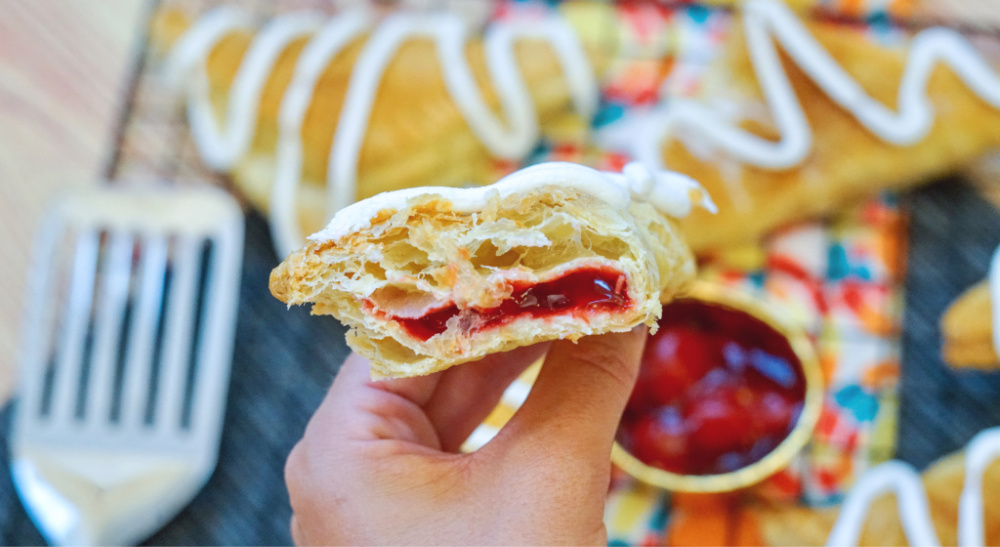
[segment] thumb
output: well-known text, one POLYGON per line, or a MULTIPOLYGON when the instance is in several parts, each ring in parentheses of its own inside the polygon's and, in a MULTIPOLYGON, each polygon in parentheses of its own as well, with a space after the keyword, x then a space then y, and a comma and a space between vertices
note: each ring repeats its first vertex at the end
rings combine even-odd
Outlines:
POLYGON ((636 381, 645 344, 647 330, 644 325, 627 332, 584 337, 577 343, 558 341, 552 344, 540 373, 527 400, 503 430, 498 440, 516 445, 515 453, 528 457, 551 452, 554 446, 595 463, 606 464, 621 416, 636 381))

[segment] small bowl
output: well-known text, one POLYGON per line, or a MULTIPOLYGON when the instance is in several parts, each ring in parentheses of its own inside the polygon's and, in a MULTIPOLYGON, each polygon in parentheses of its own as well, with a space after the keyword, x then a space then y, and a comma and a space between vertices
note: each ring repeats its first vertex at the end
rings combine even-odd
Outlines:
POLYGON ((757 483, 786 467, 805 445, 812 434, 821 410, 824 393, 822 373, 813 345, 803 330, 793 325, 779 310, 738 290, 704 282, 697 282, 685 298, 715 305, 745 313, 767 325, 785 338, 798 359, 802 369, 805 385, 803 406, 794 427, 775 449, 759 460, 735 471, 720 474, 692 475, 677 474, 643 463, 617 442, 614 443, 611 460, 620 468, 642 482, 671 491, 699 493, 723 492, 737 490, 757 483))

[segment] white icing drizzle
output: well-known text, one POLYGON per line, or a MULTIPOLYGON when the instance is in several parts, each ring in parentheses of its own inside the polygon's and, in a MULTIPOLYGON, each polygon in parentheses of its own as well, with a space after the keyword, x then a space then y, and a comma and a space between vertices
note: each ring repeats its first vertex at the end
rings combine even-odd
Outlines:
POLYGON ((314 33, 323 21, 319 15, 309 12, 291 13, 274 18, 257 33, 243 57, 228 95, 224 128, 220 128, 212 106, 204 64, 209 53, 220 40, 234 30, 245 28, 248 18, 232 8, 224 7, 213 10, 196 23, 185 37, 194 37, 199 39, 188 41, 174 52, 184 52, 184 57, 172 55, 172 60, 167 62, 181 75, 189 71, 196 63, 202 65, 201 73, 191 80, 188 105, 189 119, 193 138, 205 162, 214 169, 225 170, 233 167, 247 151, 253 137, 262 92, 275 63, 284 49, 295 39, 314 33))
POLYGON ((993 328, 993 342, 996 353, 1000 356, 1000 246, 995 251, 991 261, 989 273, 989 290, 991 301, 991 308, 993 328))
POLYGON ((240 30, 249 30, 251 26, 250 18, 245 12, 230 6, 221 6, 207 12, 190 28, 180 37, 165 60, 163 71, 165 80, 174 87, 179 88, 187 81, 189 74, 195 67, 204 62, 208 53, 224 35, 240 30))
POLYGON ((898 505, 900 520, 910 545, 919 546, 936 546, 940 544, 931 525, 926 496, 919 474, 912 466, 898 461, 889 461, 870 469, 861 476, 845 501, 837 521, 827 541, 827 545, 834 546, 857 545, 868 510, 872 501, 883 494, 890 492, 895 493, 898 505))
POLYGON ((484 42, 489 70, 511 128, 506 132, 502 122, 495 118, 479 90, 465 56, 467 30, 462 20, 453 14, 397 14, 386 19, 372 35, 358 59, 350 81, 330 156, 328 210, 331 214, 354 200, 358 158, 378 85, 386 68, 400 46, 412 37, 427 37, 435 40, 446 88, 478 138, 498 157, 516 159, 528 153, 538 137, 538 124, 533 105, 514 58, 513 37, 533 36, 550 40, 561 60, 571 88, 589 90, 572 96, 583 116, 591 117, 597 107, 597 83, 585 54, 574 33, 559 19, 552 17, 536 25, 523 22, 517 26, 499 25, 488 28, 484 42))
POLYGON ((622 174, 604 172, 604 175, 618 184, 629 189, 634 198, 648 202, 663 214, 678 218, 684 218, 691 212, 695 205, 699 206, 713 214, 717 213, 717 207, 703 187, 692 178, 679 173, 661 170, 653 170, 641 163, 631 162, 624 167, 622 174))
POLYGON ((633 196, 646 200, 666 214, 687 214, 695 204, 714 212, 715 206, 698 183, 683 175, 671 173, 654 173, 637 164, 628 164, 622 174, 601 172, 578 164, 559 162, 549 162, 531 166, 511 174, 491 185, 470 188, 432 187, 409 188, 385 193, 357 202, 338 211, 323 230, 309 237, 313 242, 336 241, 345 236, 369 228, 373 218, 383 211, 397 211, 408 207, 412 199, 421 196, 438 196, 450 202, 451 210, 459 212, 476 212, 486 206, 491 199, 501 199, 514 194, 533 192, 548 186, 562 186, 592 195, 616 208, 627 208, 633 196), (693 196, 698 196, 698 201, 694 203, 693 196))
POLYGON ((777 170, 794 167, 806 158, 812 145, 812 131, 781 63, 775 43, 780 43, 786 54, 835 102, 850 113, 872 133, 891 144, 903 146, 919 142, 931 130, 935 110, 927 94, 928 80, 938 63, 945 63, 985 102, 1000 109, 1000 78, 964 37, 954 30, 930 27, 914 36, 898 93, 898 112, 894 112, 872 98, 823 48, 788 7, 776 0, 754 0, 744 5, 744 25, 748 52, 758 81, 782 138, 776 142, 764 139, 730 124, 712 108, 689 99, 672 99, 659 105, 650 117, 641 138, 634 142, 636 158, 654 167, 663 167, 662 144, 670 135, 690 137, 694 134, 742 162, 763 168, 777 170))
MULTIPOLYGON (((827 540, 829 546, 857 545, 866 517, 867 510, 874 499, 888 492, 895 492, 899 511, 899 518, 910 545, 939 546, 940 542, 933 528, 925 490, 919 474, 912 466, 898 461, 889 461, 870 469, 861 476, 843 504, 840 514, 827 540)), ((983 513, 983 475, 991 462, 1000 457, 1000 428, 993 428, 981 432, 975 436, 966 448, 965 461, 965 480, 958 508, 958 543, 962 546, 981 546, 984 542, 983 513)))
MULTIPOLYGON (((685 135, 685 142, 710 143, 748 164, 770 169, 785 169, 802 162, 811 148, 812 132, 780 62, 775 41, 818 86, 880 138, 897 145, 913 144, 926 136, 934 120, 933 106, 926 93, 927 81, 938 62, 945 63, 983 100, 1000 108, 1000 78, 959 33, 943 28, 928 29, 915 36, 899 90, 898 113, 873 100, 831 57, 784 4, 775 0, 754 0, 743 7, 747 45, 757 77, 782 138, 775 143, 730 125, 728 117, 705 105, 684 98, 662 103, 649 115, 645 131, 636 132, 633 143, 635 156, 646 165, 662 168, 662 141, 671 134, 685 135)), ((484 42, 491 81, 498 91, 506 124, 493 115, 480 94, 463 53, 468 29, 458 16, 447 14, 396 14, 377 26, 363 48, 350 81, 330 154, 328 173, 328 211, 332 213, 355 200, 358 159, 377 90, 385 69, 402 43, 417 36, 434 39, 447 89, 477 137, 498 157, 517 158, 527 154, 539 133, 537 116, 514 58, 513 43, 522 36, 548 40, 557 54, 577 108, 586 117, 595 111, 598 93, 593 71, 572 29, 559 18, 493 24, 487 29, 484 42)), ((302 244, 295 203, 302 165, 301 127, 318 78, 326 64, 368 27, 366 18, 356 13, 341 14, 321 27, 321 16, 305 12, 283 15, 269 22, 254 38, 242 60, 228 100, 225 128, 220 128, 212 111, 204 69, 196 74, 189 89, 190 120, 196 144, 209 165, 219 169, 232 168, 252 141, 260 95, 278 56, 294 39, 315 33, 295 66, 295 75, 282 102, 277 166, 272 193, 270 220, 280 255, 302 244)), ((219 40, 233 31, 250 28, 249 16, 234 7, 221 7, 206 13, 180 40, 167 61, 167 75, 176 80, 204 61, 219 40)))
MULTIPOLYGON (((567 79, 574 105, 586 118, 594 114, 598 100, 598 84, 583 48, 569 24, 552 15, 539 21, 516 21, 492 24, 486 31, 484 43, 490 78, 499 96, 506 124, 494 116, 480 92, 464 53, 468 34, 466 24, 455 14, 393 14, 376 27, 362 49, 349 83, 330 154, 328 173, 328 209, 331 214, 355 200, 358 159, 374 100, 385 69, 403 42, 419 36, 434 39, 447 90, 478 138, 495 156, 514 159, 526 155, 539 137, 536 111, 516 62, 513 47, 518 38, 533 37, 550 42, 567 79)), ((232 167, 247 150, 254 132, 261 92, 280 54, 295 38, 315 34, 296 64, 292 83, 282 100, 277 165, 270 218, 280 256, 302 244, 295 203, 296 189, 300 181, 302 160, 301 127, 318 78, 326 64, 367 27, 365 17, 352 13, 340 14, 325 25, 318 15, 303 12, 278 16, 256 35, 242 60, 228 98, 225 129, 220 129, 212 109, 204 70, 193 79, 189 92, 189 118, 196 145, 209 166, 224 170, 232 167)), ((249 28, 249 16, 234 8, 222 7, 207 13, 187 31, 167 60, 168 75, 179 79, 205 60, 216 44, 230 32, 249 28)))
POLYGON ((968 546, 980 546, 985 544, 983 514, 983 476, 987 468, 992 461, 1000 457, 1000 427, 979 433, 969 444, 966 455, 966 470, 965 481, 959 503, 958 541, 959 545, 968 546))
POLYGON ((316 84, 328 64, 345 46, 362 34, 369 24, 368 18, 360 12, 348 12, 329 21, 305 47, 296 66, 279 111, 279 134, 274 182, 270 202, 270 225, 278 256, 283 256, 303 243, 298 214, 296 197, 302 174, 302 147, 301 132, 316 84))

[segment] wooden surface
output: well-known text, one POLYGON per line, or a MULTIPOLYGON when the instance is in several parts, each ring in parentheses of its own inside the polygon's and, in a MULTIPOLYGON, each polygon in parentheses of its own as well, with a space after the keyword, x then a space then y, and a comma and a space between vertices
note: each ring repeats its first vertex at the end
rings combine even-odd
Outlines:
POLYGON ((48 201, 57 193, 97 182, 113 149, 113 134, 146 3, 135 0, 103 0, 99 2, 67 2, 56 0, 16 0, 4 3, 0 24, 0 219, 0 255, 5 260, 0 272, 0 347, 0 402, 5 401, 14 387, 24 288, 33 234, 48 201))

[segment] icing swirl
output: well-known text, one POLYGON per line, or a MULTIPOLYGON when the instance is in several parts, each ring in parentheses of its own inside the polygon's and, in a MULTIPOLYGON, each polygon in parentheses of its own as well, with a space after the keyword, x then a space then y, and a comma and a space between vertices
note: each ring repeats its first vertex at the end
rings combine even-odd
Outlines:
MULTIPOLYGON (((789 8, 775 0, 753 0, 744 6, 747 46, 754 69, 782 137, 775 143, 728 124, 717 110, 688 99, 672 99, 657 106, 646 122, 646 130, 634 133, 631 144, 636 158, 653 169, 635 167, 619 181, 635 185, 636 195, 659 202, 660 210, 679 217, 691 210, 663 193, 679 191, 676 184, 651 184, 664 178, 662 144, 670 134, 684 134, 686 139, 700 137, 749 164, 768 169, 787 169, 805 160, 812 143, 812 131, 779 59, 776 40, 791 58, 826 94, 880 138, 899 146, 924 139, 934 120, 933 106, 927 95, 927 81, 938 63, 946 63, 983 100, 1000 109, 1000 78, 959 33, 941 28, 925 29, 914 38, 899 90, 898 113, 873 100, 817 42, 789 8)), ((493 115, 476 85, 464 53, 469 29, 456 14, 394 14, 377 25, 365 44, 349 81, 329 156, 327 179, 329 215, 355 200, 358 160, 377 90, 387 65, 404 42, 417 36, 434 40, 447 90, 478 139, 497 157, 515 159, 526 155, 539 135, 538 117, 512 52, 515 41, 526 36, 543 39, 552 45, 571 90, 574 107, 585 116, 593 115, 598 99, 597 81, 581 44, 568 24, 554 15, 535 21, 494 22, 483 35, 489 75, 499 95, 504 121, 493 115)), ((374 25, 368 16, 351 11, 327 20, 312 12, 294 12, 274 18, 257 33, 242 60, 229 93, 224 127, 220 127, 213 113, 204 66, 207 55, 221 39, 231 32, 251 29, 248 15, 234 7, 222 7, 205 14, 183 35, 167 60, 167 73, 175 80, 201 66, 188 88, 190 121, 196 145, 211 168, 230 169, 246 152, 253 135, 261 93, 279 55, 294 39, 311 36, 295 65, 294 74, 280 105, 276 171, 271 193, 270 221, 280 255, 303 244, 295 201, 302 168, 301 128, 317 82, 327 64, 348 44, 374 25)))
MULTIPOLYGON (((529 36, 547 41, 554 49, 570 88, 575 109, 588 118, 595 112, 598 99, 597 81, 581 44, 568 24, 554 15, 539 20, 492 24, 485 32, 484 43, 489 74, 499 96, 506 123, 494 116, 479 90, 464 54, 469 31, 461 18, 453 14, 400 14, 387 17, 370 35, 352 72, 338 122, 327 171, 328 210, 331 214, 354 201, 356 193, 357 164, 377 90, 385 70, 398 48, 413 37, 433 38, 443 72, 445 87, 477 137, 497 157, 513 159, 527 155, 539 136, 538 118, 514 56, 514 42, 529 36)), ((233 31, 250 29, 249 16, 234 7, 220 7, 204 15, 183 35, 167 59, 166 73, 175 83, 200 66, 188 89, 189 118, 196 145, 210 168, 229 169, 246 153, 252 138, 262 90, 281 52, 296 38, 313 36, 296 62, 293 77, 280 104, 277 170, 272 188, 270 221, 280 255, 302 245, 295 204, 296 189, 301 180, 302 154, 301 129, 316 83, 326 65, 352 40, 371 27, 368 17, 351 11, 324 22, 320 15, 308 12, 294 12, 271 19, 254 37, 240 65, 229 93, 225 128, 219 128, 212 109, 204 67, 207 56, 220 40, 233 31)))
MULTIPOLYGON (((861 476, 843 504, 841 511, 827 541, 828 546, 857 545, 868 507, 875 498, 887 492, 895 492, 899 507, 899 518, 910 545, 938 546, 940 542, 932 526, 925 489, 918 473, 912 466, 898 461, 889 461, 870 469, 861 476)), ((966 467, 964 483, 958 506, 958 544, 962 546, 976 546, 984 544, 983 502, 983 475, 991 462, 1000 457, 1000 427, 982 431, 973 438, 966 449, 965 461, 966 467)))
POLYGON ((806 158, 812 145, 812 131, 781 62, 775 43, 780 43, 786 54, 819 88, 875 135, 889 143, 900 146, 910 145, 926 137, 934 122, 934 107, 927 93, 928 80, 939 62, 948 65, 976 95, 992 106, 1000 109, 1000 77, 964 37, 956 31, 938 27, 925 29, 914 37, 898 92, 899 112, 894 112, 871 97, 833 58, 808 31, 800 20, 784 3, 774 0, 752 0, 743 7, 746 44, 754 71, 781 138, 777 143, 755 135, 728 123, 719 111, 693 100, 678 98, 663 102, 648 116, 642 138, 633 142, 634 157, 652 166, 664 168, 662 145, 671 134, 690 139, 697 136, 745 163, 766 169, 779 170, 794 167, 806 158))

